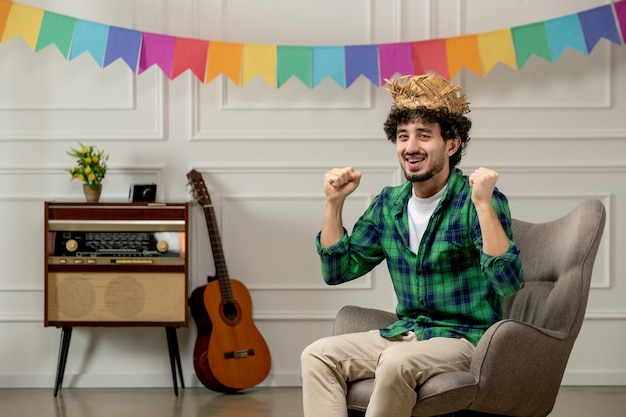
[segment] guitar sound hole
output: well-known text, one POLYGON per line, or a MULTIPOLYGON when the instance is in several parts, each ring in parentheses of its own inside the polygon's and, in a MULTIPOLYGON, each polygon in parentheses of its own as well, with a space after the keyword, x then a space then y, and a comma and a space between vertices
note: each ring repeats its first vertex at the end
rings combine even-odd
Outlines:
POLYGON ((236 304, 233 302, 227 302, 223 304, 223 313, 225 318, 229 321, 233 322, 237 320, 238 316, 238 312, 236 304))

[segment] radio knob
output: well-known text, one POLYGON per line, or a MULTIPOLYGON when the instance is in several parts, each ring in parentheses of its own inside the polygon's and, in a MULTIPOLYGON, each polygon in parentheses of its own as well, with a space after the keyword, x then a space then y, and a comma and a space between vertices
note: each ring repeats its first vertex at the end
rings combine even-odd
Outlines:
POLYGON ((162 241, 158 241, 156 245, 157 250, 162 253, 167 252, 168 248, 168 244, 166 241, 160 240, 162 241))
POLYGON ((73 252, 77 250, 78 248, 78 244, 75 239, 70 239, 66 242, 65 246, 66 248, 69 252, 73 252))

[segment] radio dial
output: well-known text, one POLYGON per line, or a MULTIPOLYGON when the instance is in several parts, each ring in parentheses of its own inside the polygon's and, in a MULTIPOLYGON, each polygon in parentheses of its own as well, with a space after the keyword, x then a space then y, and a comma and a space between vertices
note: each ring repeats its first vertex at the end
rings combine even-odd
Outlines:
POLYGON ((160 240, 162 241, 158 241, 156 245, 157 250, 162 253, 167 252, 168 248, 168 244, 166 241, 160 240))
POLYGON ((78 245, 77 241, 73 239, 69 239, 66 243, 65 245, 66 249, 70 252, 74 252, 75 251, 78 249, 78 245))

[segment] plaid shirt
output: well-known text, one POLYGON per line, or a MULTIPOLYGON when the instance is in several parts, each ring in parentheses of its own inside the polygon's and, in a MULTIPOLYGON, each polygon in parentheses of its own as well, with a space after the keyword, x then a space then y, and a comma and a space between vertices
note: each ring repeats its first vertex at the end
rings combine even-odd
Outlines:
POLYGON ((496 189, 493 194, 493 207, 510 240, 508 251, 500 256, 489 256, 482 252, 482 236, 477 214, 471 199, 471 191, 468 178, 456 167, 451 173, 447 188, 429 222, 417 254, 409 250, 409 234, 407 204, 412 192, 412 184, 408 182, 401 186, 384 188, 355 225, 351 236, 345 230, 342 240, 329 247, 321 247, 318 234, 316 244, 321 260, 323 278, 328 285, 339 284, 362 276, 386 259, 398 302, 396 310, 399 320, 386 329, 380 329, 381 336, 390 338, 412 330, 420 340, 436 337, 463 337, 476 345, 489 326, 502 318, 502 302, 504 297, 514 294, 521 286, 522 268, 518 250, 512 239, 510 211, 506 197, 496 189))

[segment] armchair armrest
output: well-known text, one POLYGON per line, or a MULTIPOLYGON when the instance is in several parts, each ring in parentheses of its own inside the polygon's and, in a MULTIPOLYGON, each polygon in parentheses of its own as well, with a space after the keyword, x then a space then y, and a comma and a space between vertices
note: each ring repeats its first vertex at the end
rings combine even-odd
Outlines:
POLYGON ((344 307, 338 312, 334 322, 333 335, 368 331, 385 327, 391 324, 397 320, 397 316, 393 313, 386 311, 349 305, 344 307))
POLYGON ((542 328, 523 322, 512 320, 503 320, 490 327, 478 344, 472 362, 470 370, 478 382, 479 392, 471 408, 496 414, 521 413, 515 415, 546 415, 553 407, 569 356, 573 342, 565 337, 563 333, 542 328))

